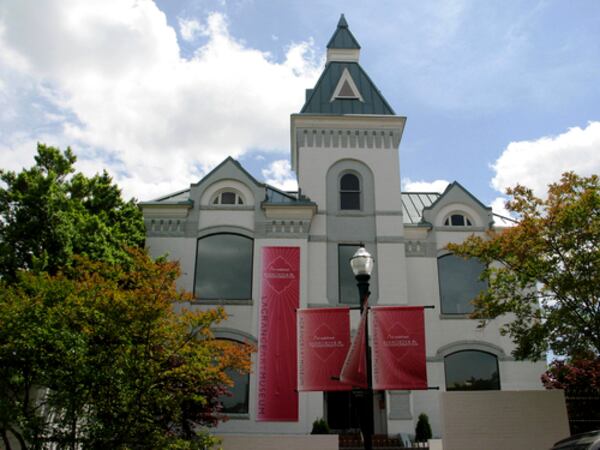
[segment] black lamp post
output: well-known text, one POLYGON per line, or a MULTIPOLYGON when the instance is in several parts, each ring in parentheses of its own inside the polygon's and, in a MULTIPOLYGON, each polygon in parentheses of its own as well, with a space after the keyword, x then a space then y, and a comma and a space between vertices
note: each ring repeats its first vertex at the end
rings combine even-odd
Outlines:
POLYGON ((350 264, 356 279, 359 292, 361 314, 365 313, 365 331, 364 336, 365 340, 366 356, 367 387, 363 392, 363 405, 361 413, 361 429, 363 436, 365 450, 372 450, 372 438, 374 430, 373 403, 373 396, 371 366, 371 353, 369 343, 368 312, 369 282, 374 263, 373 257, 366 250, 362 242, 360 247, 350 260, 350 264))

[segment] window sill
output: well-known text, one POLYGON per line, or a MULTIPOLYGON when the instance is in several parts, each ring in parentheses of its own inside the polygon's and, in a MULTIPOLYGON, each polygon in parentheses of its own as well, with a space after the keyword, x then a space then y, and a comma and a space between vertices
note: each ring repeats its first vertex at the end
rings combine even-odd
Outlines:
POLYGON ((253 299, 205 299, 207 300, 199 299, 193 299, 191 304, 204 305, 253 305, 253 299))
POLYGON ((231 413, 229 414, 225 413, 221 413, 219 416, 224 419, 233 420, 250 420, 250 417, 248 413, 231 413))
POLYGON ((363 217, 371 215, 373 215, 361 210, 339 210, 335 212, 337 216, 356 217, 363 217))
POLYGON ((467 232, 481 232, 486 230, 486 228, 485 227, 475 226, 454 226, 443 225, 435 227, 439 231, 444 231, 467 232))
POLYGON ((475 320, 470 318, 471 313, 455 314, 442 313, 438 315, 441 320, 451 319, 449 320, 458 319, 464 319, 475 320))

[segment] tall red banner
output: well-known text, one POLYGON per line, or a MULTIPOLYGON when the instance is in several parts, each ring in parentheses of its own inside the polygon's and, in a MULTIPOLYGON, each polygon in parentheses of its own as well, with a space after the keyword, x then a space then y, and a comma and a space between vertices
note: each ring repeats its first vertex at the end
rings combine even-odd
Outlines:
POLYGON ((297 310, 298 333, 298 391, 329 391, 350 390, 351 386, 343 384, 339 381, 340 373, 350 345, 350 325, 349 308, 313 308, 297 310))
POLYGON ((366 310, 361 314, 361 318, 356 335, 353 339, 348 353, 345 359, 340 377, 341 382, 349 385, 353 387, 360 387, 367 388, 368 384, 366 366, 366 345, 365 340, 366 314, 366 310))
POLYGON ((300 251, 299 247, 262 247, 262 271, 259 346, 259 363, 257 417, 257 421, 298 421, 296 310, 299 306, 299 281, 300 251))
POLYGON ((373 349, 372 356, 373 382, 373 390, 414 390, 427 389, 425 342, 424 311, 423 307, 408 307, 383 306, 371 308, 372 320, 371 324, 373 349))

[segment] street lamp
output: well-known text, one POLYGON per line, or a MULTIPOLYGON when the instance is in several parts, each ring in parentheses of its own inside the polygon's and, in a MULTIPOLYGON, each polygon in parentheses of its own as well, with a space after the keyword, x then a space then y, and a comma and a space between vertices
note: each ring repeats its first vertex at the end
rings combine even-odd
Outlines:
POLYGON ((363 434, 364 446, 365 450, 372 450, 372 438, 374 429, 373 422, 373 396, 371 366, 371 353, 369 345, 368 313, 369 283, 370 278, 373 268, 374 262, 373 258, 365 248, 362 242, 359 248, 350 260, 350 264, 356 279, 359 292, 361 314, 365 314, 365 332, 364 334, 366 353, 367 388, 363 393, 363 405, 361 413, 361 430, 363 434))

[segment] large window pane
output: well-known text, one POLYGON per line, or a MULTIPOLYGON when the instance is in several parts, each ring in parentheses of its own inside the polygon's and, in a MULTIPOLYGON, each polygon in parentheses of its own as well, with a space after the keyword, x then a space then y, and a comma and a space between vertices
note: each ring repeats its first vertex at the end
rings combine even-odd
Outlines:
POLYGON ((248 414, 249 382, 249 374, 240 374, 239 372, 232 370, 227 370, 226 373, 232 380, 234 384, 230 389, 229 394, 222 396, 220 400, 223 406, 222 410, 224 413, 235 414, 248 414))
POLYGON ((472 301, 481 291, 486 289, 487 284, 479 279, 484 267, 482 263, 475 259, 466 259, 451 254, 438 258, 438 272, 441 303, 441 312, 447 314, 468 314, 474 311, 472 301))
POLYGON ((347 304, 360 304, 356 279, 352 271, 350 264, 350 259, 360 247, 357 245, 338 245, 338 259, 339 281, 339 302, 347 304))
POLYGON ((473 351, 469 350, 454 353, 445 357, 444 361, 446 378, 446 390, 451 391, 482 390, 500 390, 500 385, 498 363, 495 355, 480 351, 473 351))
POLYGON ((252 239, 237 234, 217 234, 198 239, 195 285, 194 293, 197 299, 251 299, 252 279, 252 251, 253 243, 252 239))
POLYGON ((345 210, 360 210, 360 192, 340 192, 340 209, 345 210))

